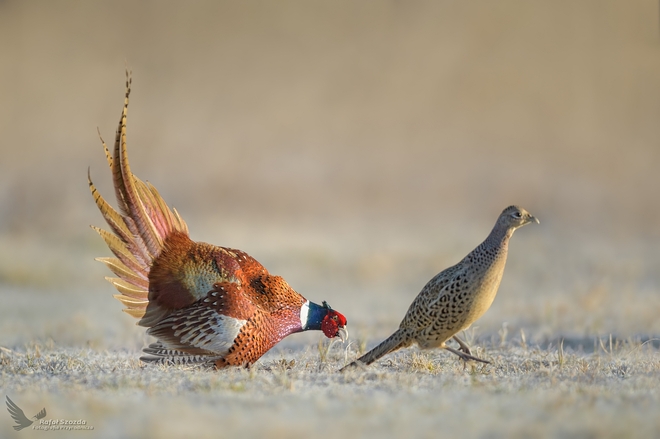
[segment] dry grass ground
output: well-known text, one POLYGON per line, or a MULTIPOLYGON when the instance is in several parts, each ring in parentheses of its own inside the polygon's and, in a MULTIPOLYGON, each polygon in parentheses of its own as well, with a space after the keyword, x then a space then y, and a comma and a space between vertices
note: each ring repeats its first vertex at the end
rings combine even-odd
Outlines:
MULTIPOLYGON (((367 369, 341 374, 335 371, 346 362, 346 350, 336 344, 326 353, 327 346, 305 347, 272 353, 251 369, 214 371, 177 367, 145 367, 136 360, 136 352, 102 351, 86 348, 62 348, 52 344, 29 346, 19 352, 3 351, 0 358, 3 368, 2 385, 20 406, 34 412, 45 406, 49 413, 48 418, 83 419, 94 428, 93 437, 247 437, 303 438, 336 430, 349 437, 471 437, 502 438, 613 437, 644 438, 655 437, 660 428, 658 414, 660 354, 655 347, 632 340, 610 346, 607 341, 594 352, 579 352, 554 345, 543 348, 522 345, 518 339, 479 351, 493 364, 465 367, 451 355, 410 351, 394 355, 367 369)), ((15 437, 41 437, 42 431, 24 430, 15 437)), ((0 417, 0 428, 10 433, 10 421, 8 416, 0 417)), ((74 433, 48 432, 58 437, 73 437, 74 433)))
POLYGON ((46 406, 49 419, 85 419, 94 432, 13 431, 10 416, 0 407, 0 437, 319 437, 656 437, 660 435, 660 267, 660 172, 660 41, 657 0, 622 1, 318 2, 97 2, 0 0, 0 397, 9 396, 29 415, 46 406), (110 254, 88 225, 102 223, 86 187, 87 166, 104 196, 112 193, 96 127, 110 140, 122 105, 125 59, 133 70, 134 85, 128 123, 130 157, 136 175, 151 181, 188 222, 194 239, 244 249, 311 300, 328 302, 348 317, 351 345, 319 346, 320 334, 297 334, 286 339, 249 370, 208 371, 196 369, 143 367, 137 359, 148 338, 113 298, 104 267, 92 258, 110 254), (450 353, 406 350, 384 358, 372 367, 342 375, 335 371, 395 330, 411 301, 432 275, 458 261, 487 235, 500 210, 515 202, 540 218, 541 225, 516 231, 499 295, 490 310, 465 337, 492 365, 465 368, 450 353))

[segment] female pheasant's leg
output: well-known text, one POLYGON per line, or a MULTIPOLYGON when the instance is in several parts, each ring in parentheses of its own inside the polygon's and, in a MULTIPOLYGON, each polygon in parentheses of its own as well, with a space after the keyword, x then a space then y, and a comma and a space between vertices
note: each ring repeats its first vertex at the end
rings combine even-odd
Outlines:
POLYGON ((469 355, 471 355, 471 351, 468 345, 457 336, 455 334, 452 338, 458 343, 460 347, 460 351, 461 351, 469 355))
POLYGON ((463 360, 467 362, 468 361, 476 361, 481 362, 486 364, 490 364, 490 361, 484 360, 479 358, 452 348, 446 346, 443 348, 453 353, 458 356, 463 360))

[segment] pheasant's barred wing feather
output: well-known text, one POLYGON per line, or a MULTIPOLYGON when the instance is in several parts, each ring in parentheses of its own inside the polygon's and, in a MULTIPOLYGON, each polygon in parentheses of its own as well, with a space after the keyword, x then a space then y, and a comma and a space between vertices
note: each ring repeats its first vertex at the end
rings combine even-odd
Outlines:
POLYGON ((107 265, 117 277, 108 279, 121 293, 115 296, 127 307, 124 311, 137 318, 144 316, 148 303, 149 270, 153 261, 163 249, 165 239, 174 232, 188 233, 187 226, 176 211, 172 212, 153 185, 144 182, 132 174, 126 149, 126 122, 131 83, 130 74, 127 70, 125 101, 116 134, 113 153, 101 138, 107 161, 112 173, 118 207, 117 211, 100 195, 88 174, 90 190, 99 209, 111 229, 111 232, 92 226, 99 233, 115 256, 115 258, 100 258, 96 259, 107 265))
POLYGON ((143 352, 148 355, 140 357, 141 361, 159 364, 197 365, 201 364, 205 364, 211 367, 215 361, 222 359, 223 357, 211 352, 207 352, 193 353, 165 347, 160 341, 149 345, 148 347, 143 349, 143 352))
POLYGON ((257 309, 255 305, 243 298, 243 293, 235 283, 220 283, 216 289, 209 292, 204 298, 189 306, 172 312, 147 330, 148 334, 157 338, 164 349, 158 352, 150 351, 144 351, 157 357, 178 356, 171 354, 171 350, 189 355, 206 356, 225 356, 234 344, 235 340, 248 321, 252 319, 257 309))
POLYGON ((446 303, 449 297, 451 285, 455 278, 461 271, 460 266, 456 265, 448 268, 434 277, 427 283, 419 294, 415 297, 401 323, 399 328, 408 328, 417 330, 421 330, 433 324, 440 314, 441 308, 446 306, 446 303))

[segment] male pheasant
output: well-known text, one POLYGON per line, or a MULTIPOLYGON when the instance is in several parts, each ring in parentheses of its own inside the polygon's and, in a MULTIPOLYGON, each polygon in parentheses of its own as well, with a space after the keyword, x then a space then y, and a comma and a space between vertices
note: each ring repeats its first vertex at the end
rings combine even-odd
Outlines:
POLYGON ((187 364, 215 364, 216 368, 251 365, 285 337, 293 333, 309 330, 321 330, 328 338, 339 337, 343 340, 347 337, 346 318, 323 302, 322 306, 311 302, 291 288, 282 277, 272 275, 258 262, 243 251, 191 241, 186 224, 175 209, 170 210, 153 185, 139 180, 130 170, 126 147, 126 121, 131 82, 130 75, 127 71, 125 100, 116 135, 113 155, 101 139, 112 174, 119 211, 114 210, 97 191, 88 175, 90 189, 96 203, 113 233, 91 226, 99 233, 116 257, 99 259, 118 277, 107 278, 121 293, 114 296, 126 306, 125 312, 140 319, 137 324, 149 328, 146 332, 159 340, 143 350, 148 356, 140 358, 148 362, 187 364))
POLYGON ((509 206, 502 212, 488 237, 462 260, 457 264, 442 271, 429 281, 414 300, 396 332, 369 352, 347 366, 343 370, 362 364, 368 365, 389 353, 416 343, 421 349, 444 348, 457 355, 465 361, 472 360, 488 363, 488 361, 472 356, 469 347, 455 334, 468 328, 487 311, 494 299, 501 281, 506 262, 509 240, 516 229, 532 222, 540 223, 537 219, 520 206, 509 206), (460 350, 453 349, 445 344, 451 337, 460 345, 460 350))

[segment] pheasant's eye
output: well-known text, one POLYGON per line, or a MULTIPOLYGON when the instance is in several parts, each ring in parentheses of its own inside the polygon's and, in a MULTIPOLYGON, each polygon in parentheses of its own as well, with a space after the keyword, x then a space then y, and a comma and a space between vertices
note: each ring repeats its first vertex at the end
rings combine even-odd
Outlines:
POLYGON ((517 211, 513 214, 514 217, 519 219, 519 218, 523 217, 522 216, 521 212, 517 211))
POLYGON ((332 316, 332 318, 334 321, 338 321, 338 317, 336 314, 332 316))

